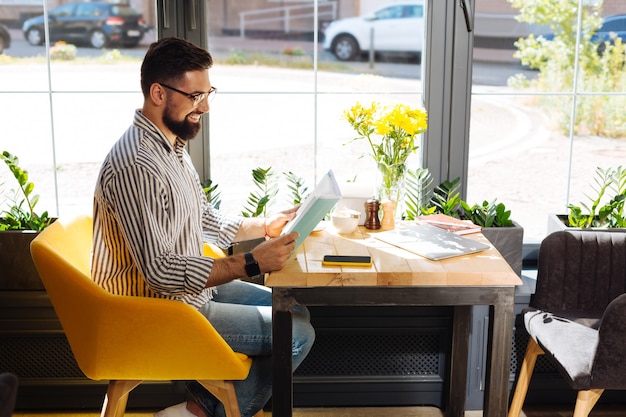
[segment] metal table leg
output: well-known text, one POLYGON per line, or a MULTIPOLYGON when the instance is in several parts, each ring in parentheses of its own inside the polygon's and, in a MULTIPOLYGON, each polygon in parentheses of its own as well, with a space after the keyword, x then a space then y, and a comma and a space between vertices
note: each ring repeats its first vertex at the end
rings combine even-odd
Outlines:
POLYGON ((448 397, 446 403, 446 417, 463 417, 465 413, 466 392, 470 329, 471 325, 471 306, 456 306, 454 309, 452 341, 449 378, 448 397))
POLYGON ((495 305, 490 308, 490 312, 487 357, 486 379, 485 384, 484 417, 499 417, 506 416, 508 407, 508 397, 510 373, 511 350, 514 316, 514 286, 506 291, 495 305))
POLYGON ((273 374, 272 397, 272 415, 276 417, 291 417, 293 406, 292 355, 291 349, 292 343, 292 312, 290 307, 283 304, 283 299, 276 293, 280 292, 273 289, 272 347, 272 366, 273 374))

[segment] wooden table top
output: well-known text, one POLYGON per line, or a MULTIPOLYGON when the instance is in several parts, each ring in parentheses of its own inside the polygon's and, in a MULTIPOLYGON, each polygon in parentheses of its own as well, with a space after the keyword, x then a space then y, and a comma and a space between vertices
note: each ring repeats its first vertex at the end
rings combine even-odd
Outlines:
POLYGON ((423 257, 393 246, 371 237, 376 233, 384 230, 369 230, 361 226, 352 234, 344 235, 337 233, 330 222, 326 222, 324 230, 312 233, 296 251, 283 269, 266 275, 265 285, 271 287, 357 286, 516 286, 522 284, 521 280, 499 253, 480 232, 464 236, 491 245, 490 249, 478 253, 460 256, 438 261, 432 261, 423 257), (322 257, 326 255, 368 255, 372 257, 372 267, 322 266, 322 257))

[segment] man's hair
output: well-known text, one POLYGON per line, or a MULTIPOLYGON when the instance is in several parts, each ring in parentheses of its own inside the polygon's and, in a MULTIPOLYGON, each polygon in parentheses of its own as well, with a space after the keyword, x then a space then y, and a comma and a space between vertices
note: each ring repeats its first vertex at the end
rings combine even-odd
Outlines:
POLYGON ((141 86, 144 97, 148 97, 150 88, 153 83, 175 83, 183 77, 186 72, 193 71, 199 71, 209 69, 213 63, 212 57, 208 51, 184 39, 173 37, 161 39, 151 44, 144 58, 141 68, 141 86))

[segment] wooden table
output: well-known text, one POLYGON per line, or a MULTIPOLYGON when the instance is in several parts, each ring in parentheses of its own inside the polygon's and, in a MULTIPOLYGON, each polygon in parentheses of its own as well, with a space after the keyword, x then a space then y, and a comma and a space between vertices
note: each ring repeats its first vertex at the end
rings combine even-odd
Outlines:
MULTIPOLYGON (((484 409, 484 417, 501 417, 507 414, 514 307, 514 287, 523 283, 495 248, 472 255, 466 255, 439 261, 432 261, 374 239, 372 235, 377 232, 360 227, 352 235, 338 235, 329 224, 325 231, 312 233, 296 251, 284 269, 268 274, 264 284, 272 288, 273 310, 273 375, 272 416, 277 417, 291 416, 293 408, 291 351, 292 337, 292 307, 297 304, 312 306, 454 306, 449 385, 445 412, 448 417, 463 417, 465 409, 466 387, 472 305, 490 305, 484 409), (326 254, 353 255, 370 255, 374 263, 371 267, 336 267, 322 266, 322 257, 326 254)), ((488 243, 481 233, 466 236, 488 243)))

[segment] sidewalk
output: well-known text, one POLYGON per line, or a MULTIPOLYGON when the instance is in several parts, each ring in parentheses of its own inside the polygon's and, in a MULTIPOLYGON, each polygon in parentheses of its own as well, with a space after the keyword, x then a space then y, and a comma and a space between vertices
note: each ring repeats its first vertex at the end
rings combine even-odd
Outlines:
MULTIPOLYGON (((279 54, 288 48, 300 48, 308 54, 312 55, 314 50, 313 42, 298 40, 274 39, 242 38, 238 36, 215 36, 213 35, 209 37, 209 50, 213 51, 230 52, 234 50, 249 51, 249 52, 260 51, 279 54)), ((515 63, 519 61, 513 57, 514 50, 502 49, 478 48, 474 48, 474 60, 482 62, 500 62, 515 63)), ((144 35, 140 45, 146 47, 156 40, 156 30, 151 30, 144 35)), ((8 28, 13 43, 17 40, 24 40, 24 35, 21 29, 17 28, 8 28)), ((326 53, 323 49, 322 45, 323 41, 319 39, 318 54, 326 53)))
MULTIPOLYGON (((218 36, 214 36, 209 39, 209 49, 214 51, 229 52, 234 50, 251 51, 260 51, 279 54, 288 48, 300 48, 307 53, 312 55, 314 51, 313 42, 292 40, 275 39, 256 39, 236 37, 218 36)), ((515 50, 509 49, 474 48, 473 55, 474 60, 478 62, 506 63, 515 64, 519 63, 519 60, 513 57, 515 50)), ((318 54, 330 54, 330 52, 324 51, 321 39, 318 45, 318 54)))

